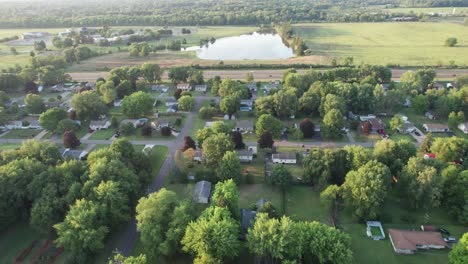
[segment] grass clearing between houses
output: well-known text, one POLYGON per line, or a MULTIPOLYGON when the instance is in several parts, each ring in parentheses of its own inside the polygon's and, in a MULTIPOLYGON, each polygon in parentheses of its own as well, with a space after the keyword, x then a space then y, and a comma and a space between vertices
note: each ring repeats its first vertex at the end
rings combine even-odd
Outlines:
POLYGON ((19 143, 8 143, 4 144, 0 144, 0 150, 10 150, 15 149, 21 147, 21 144, 19 143))
POLYGON ((4 139, 31 139, 33 138, 41 132, 41 130, 37 129, 13 129, 8 132, 8 133, 1 137, 4 139))
POLYGON ((418 22, 400 23, 333 23, 311 24, 298 24, 293 26, 297 35, 304 39, 306 43, 311 50, 313 55, 328 57, 353 57, 355 64, 363 63, 383 65, 390 64, 398 64, 404 66, 423 66, 443 64, 448 65, 449 61, 453 61, 458 65, 468 65, 468 28, 460 24, 450 23, 422 23, 418 22), (455 47, 444 47, 445 40, 449 37, 456 37, 459 44, 455 47))

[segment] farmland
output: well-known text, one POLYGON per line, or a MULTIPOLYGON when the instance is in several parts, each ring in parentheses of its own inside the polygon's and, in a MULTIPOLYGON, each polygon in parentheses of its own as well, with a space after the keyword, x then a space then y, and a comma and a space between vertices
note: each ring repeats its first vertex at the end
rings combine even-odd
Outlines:
POLYGON ((329 57, 353 57, 356 63, 381 64, 398 64, 404 66, 414 65, 425 66, 442 64, 447 65, 449 61, 454 61, 458 65, 468 65, 468 27, 461 25, 449 23, 357 23, 340 24, 332 23, 330 24, 298 24, 294 28, 298 35, 304 39, 314 55, 329 57), (450 48, 443 45, 447 37, 456 37, 459 43, 457 47, 450 48))

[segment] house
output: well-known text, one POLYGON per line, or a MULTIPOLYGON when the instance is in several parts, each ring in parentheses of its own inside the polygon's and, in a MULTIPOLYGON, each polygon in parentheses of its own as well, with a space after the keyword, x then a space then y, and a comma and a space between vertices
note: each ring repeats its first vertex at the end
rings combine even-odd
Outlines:
POLYGON ((403 106, 408 108, 412 107, 411 99, 408 97, 406 97, 404 102, 403 105, 403 106))
POLYGON ((206 204, 210 201, 209 200, 211 193, 211 183, 203 180, 204 181, 200 181, 195 184, 193 194, 193 198, 195 202, 200 203, 206 204))
POLYGON ((446 82, 446 87, 447 89, 452 88, 456 87, 455 86, 453 82, 448 82, 447 84, 446 82))
POLYGON ((171 106, 167 108, 166 112, 169 113, 176 113, 178 110, 178 104, 174 104, 176 105, 171 105, 171 106))
POLYGON ((279 84, 271 83, 267 83, 269 84, 265 84, 262 88, 265 92, 268 92, 272 90, 277 89, 279 88, 279 84))
POLYGON ((246 84, 246 87, 252 92, 256 92, 257 90, 257 83, 253 82, 252 83, 246 84))
POLYGON ((439 133, 448 132, 450 131, 448 126, 443 124, 429 124, 425 123, 424 125, 423 123, 423 128, 424 128, 426 132, 439 133))
POLYGON ((21 121, 16 120, 14 121, 10 121, 5 124, 5 128, 8 129, 22 129, 23 127, 23 122, 21 121))
POLYGON ((242 99, 240 102, 240 111, 246 112, 248 111, 252 111, 254 103, 254 100, 248 99, 242 99))
POLYGON ((374 115, 370 115, 370 114, 366 116, 359 116, 360 121, 365 122, 365 121, 369 121, 369 120, 377 117, 374 115))
POLYGON ((165 103, 166 107, 170 107, 174 105, 177 105, 178 103, 176 99, 172 98, 167 98, 165 101, 165 103))
POLYGON ((238 157, 240 161, 240 162, 247 163, 251 163, 253 160, 253 152, 249 150, 238 150, 237 153, 238 157))
POLYGON ((32 129, 42 129, 42 127, 39 122, 39 120, 35 119, 30 121, 29 122, 29 128, 32 129))
POLYGON ((397 128, 397 130, 399 133, 403 133, 407 134, 412 133, 416 130, 416 128, 411 122, 405 121, 403 125, 401 127, 397 128))
POLYGON ((241 230, 242 236, 241 234, 241 239, 245 239, 248 232, 248 229, 252 227, 254 224, 257 212, 252 210, 246 209, 241 209, 241 230))
POLYGON ((436 90, 444 89, 445 87, 442 83, 438 82, 435 82, 430 85, 432 89, 438 89, 436 90))
POLYGON ((111 126, 111 122, 109 120, 105 119, 103 120, 94 120, 90 121, 90 123, 89 128, 96 131, 99 130, 103 129, 107 129, 111 126))
POLYGON ((164 127, 169 127, 169 122, 167 120, 161 119, 157 119, 159 120, 156 120, 152 122, 151 123, 151 127, 154 129, 158 130, 164 127))
POLYGON ((428 119, 434 120, 435 118, 435 116, 430 112, 426 112, 425 115, 428 119))
POLYGON ((206 92, 208 88, 207 85, 196 85, 195 87, 195 91, 202 92, 206 92))
POLYGON ((468 122, 463 122, 465 123, 462 123, 458 125, 458 129, 462 131, 463 133, 468 134, 468 122))
POLYGON ((295 153, 274 153, 276 154, 272 154, 272 162, 278 164, 296 164, 297 162, 297 158, 295 153))
POLYGON ((123 100, 121 99, 119 100, 115 100, 113 104, 115 108, 116 107, 120 107, 122 103, 123 100))
POLYGON ((361 128, 362 130, 365 123, 369 123, 371 128, 371 131, 369 132, 376 133, 380 133, 384 132, 385 128, 385 125, 381 119, 377 118, 372 118, 366 121, 361 124, 361 128))
POLYGON ((179 89, 183 91, 190 91, 191 89, 191 88, 190 84, 184 83, 186 84, 179 84, 177 85, 177 89, 179 89))
POLYGON ((30 39, 41 38, 46 36, 50 34, 46 32, 25 32, 21 34, 21 38, 24 40, 30 39))
POLYGON ((439 232, 412 231, 406 230, 388 229, 390 240, 395 252, 401 254, 413 254, 419 249, 442 249, 448 246, 439 232))
POLYGON ((436 227, 431 225, 421 225, 421 230, 427 232, 436 232, 438 231, 436 227))
POLYGON ((214 121, 206 121, 205 124, 205 128, 211 128, 213 125, 214 121))
POLYGON ((62 149, 62 158, 67 159, 82 160, 86 160, 87 156, 88 156, 88 152, 81 150, 75 150, 67 148, 68 149, 62 149))
POLYGON ((152 91, 160 91, 164 93, 168 91, 169 89, 169 87, 165 85, 152 85, 151 88, 152 91))
POLYGON ((251 120, 240 120, 236 122, 235 130, 241 132, 253 132, 254 130, 254 122, 251 120))
POLYGON ((198 150, 196 150, 194 154, 193 159, 195 161, 201 162, 203 160, 203 156, 202 151, 198 150))

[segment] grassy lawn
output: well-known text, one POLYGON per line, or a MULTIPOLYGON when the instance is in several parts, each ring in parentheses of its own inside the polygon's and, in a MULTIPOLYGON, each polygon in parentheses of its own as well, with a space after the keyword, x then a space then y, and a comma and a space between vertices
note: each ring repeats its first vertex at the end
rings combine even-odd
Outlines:
POLYGON ((271 202, 277 210, 281 210, 281 192, 277 187, 273 186, 263 183, 257 183, 255 184, 244 184, 239 187, 240 196, 239 203, 239 208, 249 208, 253 206, 261 197, 271 202))
POLYGON ((307 221, 317 221, 325 223, 328 223, 328 212, 326 208, 324 208, 320 202, 320 192, 316 190, 311 187, 305 186, 293 186, 288 189, 286 197, 287 201, 286 200, 287 215, 291 217, 296 220, 307 221))
POLYGON ((1 138, 5 139, 31 139, 33 138, 41 132, 41 130, 35 129, 15 129, 11 130, 1 138))
POLYGON ((415 65, 424 66, 442 64, 447 65, 449 61, 454 61, 458 65, 468 65, 468 36, 466 27, 460 24, 450 23, 427 23, 412 22, 408 23, 333 23, 311 24, 298 24, 294 26, 295 33, 305 40, 313 55, 323 57, 325 63, 332 57, 354 57, 354 63, 415 65), (459 44, 456 48, 445 47, 444 42, 449 37, 457 37, 459 44))
POLYGON ((394 141, 398 141, 405 140, 411 142, 416 142, 416 141, 411 135, 407 134, 402 134, 397 133, 390 135, 390 139, 394 141))
POLYGON ((111 128, 108 129, 95 131, 90 137, 89 139, 94 140, 107 140, 111 138, 115 133, 115 130, 111 128))
MULTIPOLYGON (((34 241, 39 240, 38 244, 29 254, 27 259, 31 260, 36 251, 40 246, 42 241, 40 241, 43 237, 34 229, 27 224, 29 223, 21 222, 12 226, 11 226, 6 230, 0 233, 0 248, 2 253, 0 255, 0 263, 14 263, 14 258, 18 255, 34 241)), ((29 263, 27 260, 23 263, 29 263)))

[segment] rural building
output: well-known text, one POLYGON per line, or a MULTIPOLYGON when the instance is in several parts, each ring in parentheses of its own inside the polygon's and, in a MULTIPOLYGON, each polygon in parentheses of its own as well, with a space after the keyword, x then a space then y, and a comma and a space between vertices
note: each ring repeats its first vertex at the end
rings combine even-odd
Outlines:
POLYGON ((8 129, 22 129, 23 127, 23 122, 21 121, 17 121, 18 120, 14 121, 10 121, 5 124, 5 128, 8 129))
POLYGON ((48 109, 53 108, 57 108, 61 107, 62 103, 61 101, 55 101, 51 102, 47 102, 45 103, 45 107, 48 109))
POLYGON ((194 189, 193 194, 193 198, 195 202, 200 203, 206 204, 210 201, 209 200, 211 193, 211 183, 203 180, 196 183, 194 189))
POLYGON ((111 126, 111 122, 106 119, 104 120, 96 120, 90 121, 89 129, 96 130, 107 129, 111 126))
POLYGON ((179 84, 177 85, 177 89, 179 89, 183 91, 190 91, 191 89, 191 88, 190 84, 185 83, 183 84, 179 84))
POLYGON ((408 134, 413 132, 417 129, 415 127, 411 122, 405 121, 403 125, 401 127, 397 128, 397 130, 399 133, 403 133, 408 134))
POLYGON ((272 162, 278 164, 296 164, 297 162, 297 158, 295 153, 274 153, 276 154, 272 154, 272 162))
POLYGON ((194 154, 193 159, 195 161, 201 162, 203 160, 203 156, 202 151, 198 150, 196 150, 194 154))
POLYGON ((240 103, 240 111, 246 112, 248 111, 252 111, 254 103, 254 100, 248 99, 242 99, 240 103))
POLYGON ((247 163, 251 163, 253 160, 253 152, 249 150, 238 150, 237 153, 238 157, 241 163, 242 162, 247 163))
POLYGON ((388 229, 389 237, 395 252, 401 254, 413 254, 419 249, 444 249, 447 245, 439 232, 435 232, 413 231, 406 230, 388 229))
POLYGON ((202 92, 206 92, 208 88, 207 85, 196 85, 195 87, 195 91, 202 92))
POLYGON ((166 107, 170 107, 174 105, 177 105, 178 103, 176 99, 172 98, 169 98, 165 100, 165 103, 166 107))
POLYGON ((81 160, 85 160, 87 158, 88 154, 88 152, 81 150, 76 150, 70 149, 66 148, 68 149, 62 149, 62 158, 67 159, 81 160))
POLYGON ((152 85, 151 88, 152 91, 160 91, 164 93, 168 91, 169 89, 169 87, 165 85, 152 85))
POLYGON ((45 32, 26 32, 21 34, 21 37, 23 40, 32 39, 46 37, 44 36, 50 35, 49 33, 45 32))
POLYGON ((211 128, 213 125, 214 121, 206 121, 205 124, 205 128, 211 128))
POLYGON ((463 133, 468 134, 468 122, 464 122, 466 123, 462 123, 458 125, 458 129, 462 131, 463 133))
POLYGON ((239 131, 240 132, 253 132, 254 130, 254 124, 253 120, 240 120, 236 122, 235 130, 239 131))
POLYGON ((370 131, 368 132, 375 133, 380 133, 384 132, 385 128, 385 125, 381 119, 377 118, 371 118, 367 120, 362 122, 361 125, 361 130, 365 129, 364 128, 364 126, 367 122, 370 126, 370 131))
POLYGON ((34 119, 30 121, 29 122, 29 128, 32 129, 42 129, 42 127, 39 122, 38 119, 34 119))
POLYGON ((439 124, 423 124, 423 128, 424 128, 426 132, 439 133, 448 132, 450 131, 447 125, 439 124))
POLYGON ((377 117, 374 115, 370 115, 370 114, 366 116, 359 116, 360 121, 364 122, 366 121, 370 121, 368 120, 373 119, 377 117))
POLYGON ((246 84, 246 87, 252 92, 256 92, 257 90, 257 85, 254 81, 253 83, 246 84))

